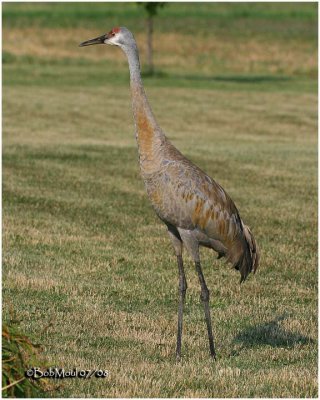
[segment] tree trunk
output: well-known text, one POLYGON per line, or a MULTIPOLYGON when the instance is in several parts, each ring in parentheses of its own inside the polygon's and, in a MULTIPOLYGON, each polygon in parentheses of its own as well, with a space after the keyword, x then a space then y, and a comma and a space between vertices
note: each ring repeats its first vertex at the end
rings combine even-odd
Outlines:
POLYGON ((153 26, 153 18, 152 16, 148 16, 147 19, 147 58, 148 72, 149 74, 153 74, 154 70, 153 63, 153 48, 152 44, 153 26))

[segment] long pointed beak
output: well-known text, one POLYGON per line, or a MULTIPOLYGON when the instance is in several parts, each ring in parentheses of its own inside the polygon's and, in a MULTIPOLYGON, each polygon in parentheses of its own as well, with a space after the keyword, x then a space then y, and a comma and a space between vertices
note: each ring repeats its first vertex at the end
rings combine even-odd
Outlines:
POLYGON ((91 45, 100 44, 104 44, 104 42, 107 37, 107 35, 105 34, 101 36, 96 38, 85 41, 79 44, 79 47, 87 46, 91 45))

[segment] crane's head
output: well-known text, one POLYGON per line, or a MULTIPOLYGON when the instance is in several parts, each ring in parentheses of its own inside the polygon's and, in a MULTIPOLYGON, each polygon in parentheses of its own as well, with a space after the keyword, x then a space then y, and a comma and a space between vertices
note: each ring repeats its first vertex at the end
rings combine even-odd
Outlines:
POLYGON ((134 38, 131 32, 127 28, 123 27, 114 27, 111 31, 96 38, 85 41, 79 44, 80 47, 98 44, 105 44, 114 45, 118 46, 123 47, 129 46, 135 44, 134 38))

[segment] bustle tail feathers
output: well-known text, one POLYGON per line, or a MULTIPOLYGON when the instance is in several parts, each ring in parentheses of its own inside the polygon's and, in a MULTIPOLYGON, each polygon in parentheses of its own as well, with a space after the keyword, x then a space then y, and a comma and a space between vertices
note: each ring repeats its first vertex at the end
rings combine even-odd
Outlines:
POLYGON ((252 261, 252 265, 253 273, 255 273, 259 265, 260 257, 260 252, 255 239, 249 227, 243 224, 244 232, 247 241, 249 245, 250 253, 252 261))
POLYGON ((259 263, 260 255, 259 250, 253 235, 249 227, 242 223, 244 237, 243 235, 242 240, 236 242, 233 247, 229 254, 228 261, 232 262, 235 269, 239 270, 241 276, 240 283, 244 282, 249 274, 251 272, 255 273, 258 267, 259 263))

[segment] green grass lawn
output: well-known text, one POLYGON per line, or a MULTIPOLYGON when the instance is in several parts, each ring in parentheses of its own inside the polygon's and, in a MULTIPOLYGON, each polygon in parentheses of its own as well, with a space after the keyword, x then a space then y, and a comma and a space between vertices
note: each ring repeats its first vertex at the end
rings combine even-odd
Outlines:
POLYGON ((317 397, 317 7, 316 3, 258 4, 169 4, 156 19, 155 42, 157 76, 144 78, 146 90, 158 121, 176 146, 223 186, 235 201, 245 222, 251 227, 261 249, 261 264, 257 274, 239 287, 240 275, 206 249, 201 250, 203 269, 211 295, 211 310, 218 357, 215 363, 210 360, 197 276, 190 258, 186 255, 187 292, 183 339, 183 358, 180 364, 175 363, 178 286, 177 266, 165 228, 155 215, 149 203, 139 174, 126 61, 119 49, 106 47, 78 48, 77 44, 119 24, 129 26, 136 34, 144 64, 144 20, 134 4, 54 4, 8 3, 3 5, 3 316, 6 321, 12 313, 23 332, 42 345, 49 364, 62 368, 107 369, 111 373, 107 379, 78 379, 58 381, 57 390, 47 395, 56 397, 317 397))

